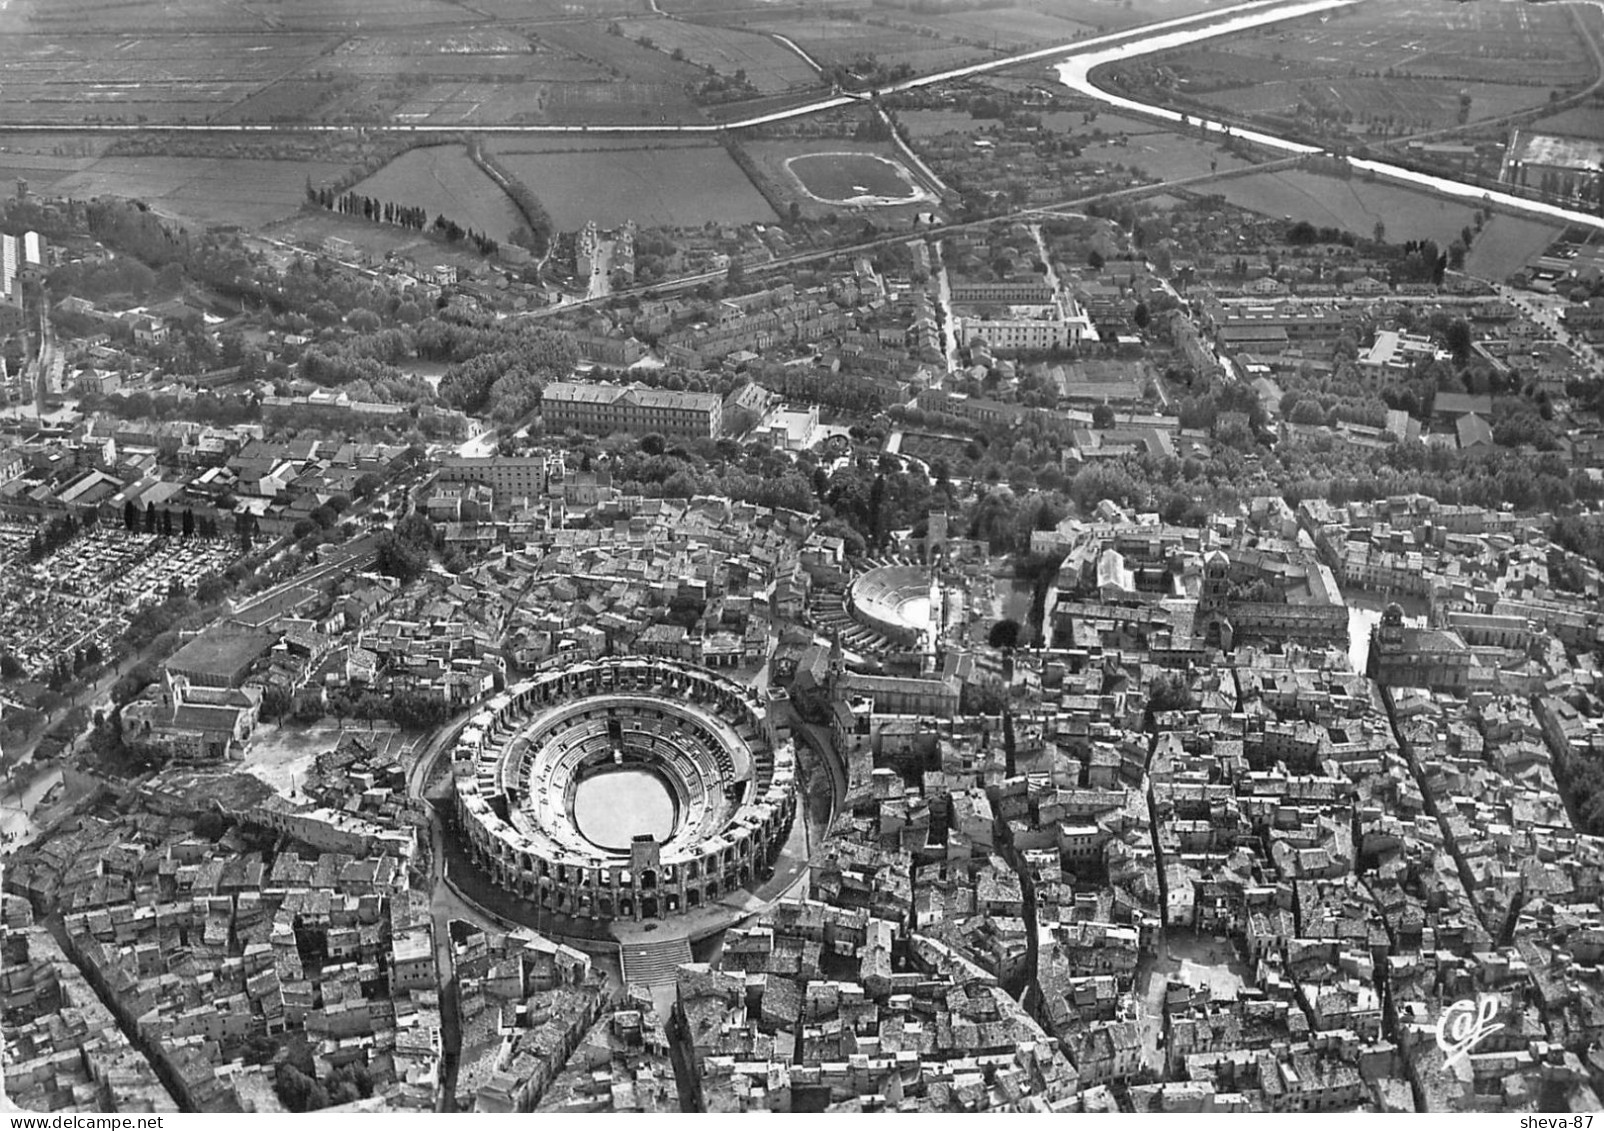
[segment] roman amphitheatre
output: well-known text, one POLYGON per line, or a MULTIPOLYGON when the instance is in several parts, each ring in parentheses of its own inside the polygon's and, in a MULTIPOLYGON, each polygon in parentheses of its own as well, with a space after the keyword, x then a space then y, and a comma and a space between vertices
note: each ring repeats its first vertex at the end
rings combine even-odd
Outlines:
POLYGON ((796 816, 794 747, 769 724, 765 702, 747 688, 704 668, 666 660, 633 658, 583 661, 549 670, 496 696, 462 733, 454 755, 457 823, 475 862, 501 891, 545 914, 592 922, 663 920, 707 908, 769 878, 796 816))

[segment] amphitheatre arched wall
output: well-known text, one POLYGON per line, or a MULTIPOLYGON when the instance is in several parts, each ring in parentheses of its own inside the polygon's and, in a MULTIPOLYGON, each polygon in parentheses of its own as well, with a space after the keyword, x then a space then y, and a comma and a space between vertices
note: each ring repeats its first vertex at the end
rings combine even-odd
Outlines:
POLYGON ((795 819, 794 752, 790 742, 776 743, 764 702, 746 687, 701 667, 658 658, 614 658, 568 664, 545 671, 495 697, 461 734, 453 759, 458 823, 473 856, 500 888, 551 913, 594 919, 644 919, 668 917, 701 907, 767 878, 795 819), (676 804, 673 832, 662 841, 637 843, 624 852, 587 841, 572 818, 575 790, 589 774, 630 765, 649 769, 666 783, 676 804))

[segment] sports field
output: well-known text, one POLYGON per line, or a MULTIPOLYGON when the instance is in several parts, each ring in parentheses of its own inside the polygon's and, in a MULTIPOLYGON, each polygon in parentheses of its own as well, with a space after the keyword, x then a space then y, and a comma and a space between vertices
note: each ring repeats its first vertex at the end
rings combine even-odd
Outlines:
POLYGON ((826 203, 912 202, 918 198, 919 191, 905 167, 891 159, 872 154, 853 152, 828 152, 798 155, 785 161, 786 168, 809 194, 826 203))
POLYGON ((552 144, 529 146, 513 141, 497 144, 498 159, 539 197, 560 230, 574 230, 593 220, 605 229, 633 219, 640 226, 699 226, 710 221, 721 223, 769 222, 779 219, 724 149, 713 145, 675 145, 648 147, 624 144, 603 146, 587 140, 559 150, 552 144))

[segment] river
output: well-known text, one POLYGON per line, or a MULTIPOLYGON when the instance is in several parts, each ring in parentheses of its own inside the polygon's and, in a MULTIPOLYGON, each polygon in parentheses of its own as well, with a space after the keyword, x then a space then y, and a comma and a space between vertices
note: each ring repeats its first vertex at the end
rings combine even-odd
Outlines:
MULTIPOLYGON (((1076 92, 1128 112, 1178 123, 1185 119, 1188 128, 1222 135, 1226 132, 1265 148, 1292 155, 1308 155, 1326 152, 1321 148, 1256 131, 1232 127, 1193 115, 1134 101, 1104 90, 1092 82, 1089 74, 1097 67, 1187 45, 1269 23, 1327 12, 1354 4, 1361 0, 1307 0, 1303 3, 1244 12, 1226 20, 1202 26, 1191 26, 1086 53, 1076 54, 1056 66, 1061 81, 1076 92)), ((1380 161, 1352 159, 1348 163, 1355 169, 1383 179, 1479 203, 1498 205, 1562 223, 1604 231, 1604 217, 1572 210, 1415 171, 1380 161)))

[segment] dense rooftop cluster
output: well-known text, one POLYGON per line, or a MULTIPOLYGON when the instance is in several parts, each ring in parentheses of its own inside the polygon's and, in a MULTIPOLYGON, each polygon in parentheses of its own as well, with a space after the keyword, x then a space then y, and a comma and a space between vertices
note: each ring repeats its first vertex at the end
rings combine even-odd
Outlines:
MULTIPOLYGON (((898 147, 943 194, 848 224, 817 197, 778 224, 555 235, 551 256, 380 255, 364 240, 180 232, 156 212, 111 201, 7 201, 4 224, 39 231, 0 297, 0 741, 6 743, 0 1017, 9 1098, 50 1111, 1593 1111, 1604 1086, 1604 579, 1601 262, 1595 243, 1563 230, 1498 280, 1469 272, 1508 217, 1467 205, 1457 241, 1251 216, 1195 184, 1043 214, 1018 209, 1151 182, 1143 140, 1013 78, 886 100, 922 127, 904 140, 893 116, 853 140, 898 147), (636 764, 665 769, 671 831, 606 845, 580 832, 573 797, 587 777, 636 764), (1438 1037, 1466 1002, 1499 1028, 1453 1056, 1438 1037)), ((1242 170, 1252 148, 1186 136, 1186 168, 1242 170)), ((364 222, 314 188, 309 208, 331 233, 364 222)), ((861 112, 789 128, 840 142, 861 112)), ((1289 177, 1352 175, 1316 158, 1289 177)), ((416 227, 380 201, 374 227, 416 227)))
MULTIPOLYGON (((84 817, 59 833, 32 864, 6 876, 60 922, 66 954, 29 933, 18 959, 36 955, 32 978, 42 986, 55 977, 70 1004, 88 998, 111 1013, 93 1018, 112 1034, 133 1034, 140 1094, 112 1095, 106 1110, 279 1110, 306 1101, 309 1088, 346 1084, 368 1096, 378 1089, 393 1107, 429 1111, 434 1105, 442 1055, 438 996, 427 899, 409 888, 410 835, 367 845, 344 830, 311 819, 297 826, 299 848, 276 849, 272 809, 236 808, 232 819, 180 817, 184 802, 163 801, 165 781, 156 780, 121 818, 84 817), (299 1073, 299 1087, 283 1077, 299 1073)), ((227 801, 244 806, 265 791, 245 786, 227 801)), ((16 1054, 8 1017, 8 1058, 16 1054)))

